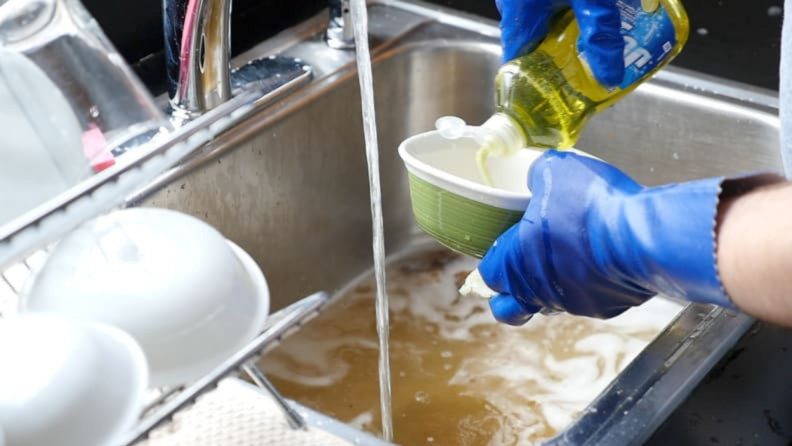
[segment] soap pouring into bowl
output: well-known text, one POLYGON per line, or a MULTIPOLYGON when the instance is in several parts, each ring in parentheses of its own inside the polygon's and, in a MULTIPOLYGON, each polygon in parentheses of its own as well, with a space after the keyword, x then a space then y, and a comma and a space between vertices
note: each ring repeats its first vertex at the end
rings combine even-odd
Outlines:
MULTIPOLYGON (((407 169, 412 209, 419 227, 445 246, 457 252, 481 259, 498 237, 521 218, 532 196, 527 184, 527 176, 531 165, 544 152, 538 149, 525 148, 508 157, 488 156, 486 167, 493 180, 489 185, 477 162, 477 157, 482 147, 488 140, 481 127, 467 126, 462 119, 454 117, 444 117, 437 120, 437 130, 415 135, 403 141, 399 148, 399 153, 407 169)), ((576 154, 588 155, 578 150, 569 149, 576 154)))

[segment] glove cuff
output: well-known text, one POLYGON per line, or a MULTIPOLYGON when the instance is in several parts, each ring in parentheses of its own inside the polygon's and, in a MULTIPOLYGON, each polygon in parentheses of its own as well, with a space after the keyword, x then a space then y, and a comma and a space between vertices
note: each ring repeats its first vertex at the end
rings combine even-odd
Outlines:
POLYGON ((632 275, 643 279, 640 285, 668 296, 699 303, 705 303, 734 308, 721 282, 717 267, 717 220, 719 204, 722 200, 744 194, 759 186, 781 181, 782 177, 772 174, 754 174, 731 178, 721 177, 646 189, 625 199, 618 214, 622 222, 612 246, 626 247, 617 254, 616 264, 623 271, 630 271, 632 275))

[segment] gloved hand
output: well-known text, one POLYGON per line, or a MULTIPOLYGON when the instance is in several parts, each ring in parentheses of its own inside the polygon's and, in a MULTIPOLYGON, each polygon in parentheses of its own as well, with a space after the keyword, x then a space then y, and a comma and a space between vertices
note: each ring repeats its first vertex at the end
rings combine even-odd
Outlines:
POLYGON ((603 162, 571 153, 549 150, 532 165, 528 181, 533 197, 521 221, 504 233, 489 250, 478 268, 486 284, 500 294, 490 299, 490 307, 497 320, 513 325, 522 325, 535 313, 543 310, 566 311, 573 314, 607 318, 617 315, 659 293, 696 302, 732 306, 721 285, 716 268, 715 226, 718 201, 726 194, 743 193, 760 184, 778 180, 778 177, 756 176, 730 180, 715 178, 658 187, 643 187, 616 168, 603 162))
POLYGON ((582 57, 591 69, 596 79, 604 86, 611 87, 619 85, 624 77, 624 42, 621 32, 621 19, 615 0, 496 0, 496 4, 501 14, 501 38, 504 54, 504 62, 511 60, 534 49, 548 33, 550 22, 554 15, 563 9, 571 7, 574 11, 580 30, 580 34, 577 45, 582 57))

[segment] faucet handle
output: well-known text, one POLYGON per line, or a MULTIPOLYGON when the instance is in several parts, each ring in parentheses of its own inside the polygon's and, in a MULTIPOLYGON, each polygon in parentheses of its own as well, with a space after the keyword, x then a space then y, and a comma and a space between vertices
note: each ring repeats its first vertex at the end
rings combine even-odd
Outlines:
POLYGON ((354 39, 354 33, 349 0, 329 0, 328 6, 330 16, 325 38, 328 46, 335 49, 347 49, 354 48, 355 44, 354 39))

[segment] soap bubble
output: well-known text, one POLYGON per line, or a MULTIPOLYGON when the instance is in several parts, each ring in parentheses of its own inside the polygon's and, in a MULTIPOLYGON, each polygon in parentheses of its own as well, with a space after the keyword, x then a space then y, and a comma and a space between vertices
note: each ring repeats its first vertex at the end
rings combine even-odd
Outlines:
POLYGON ((414 396, 416 401, 420 403, 427 404, 431 403, 430 402, 430 398, 427 392, 423 391, 417 391, 414 396))

